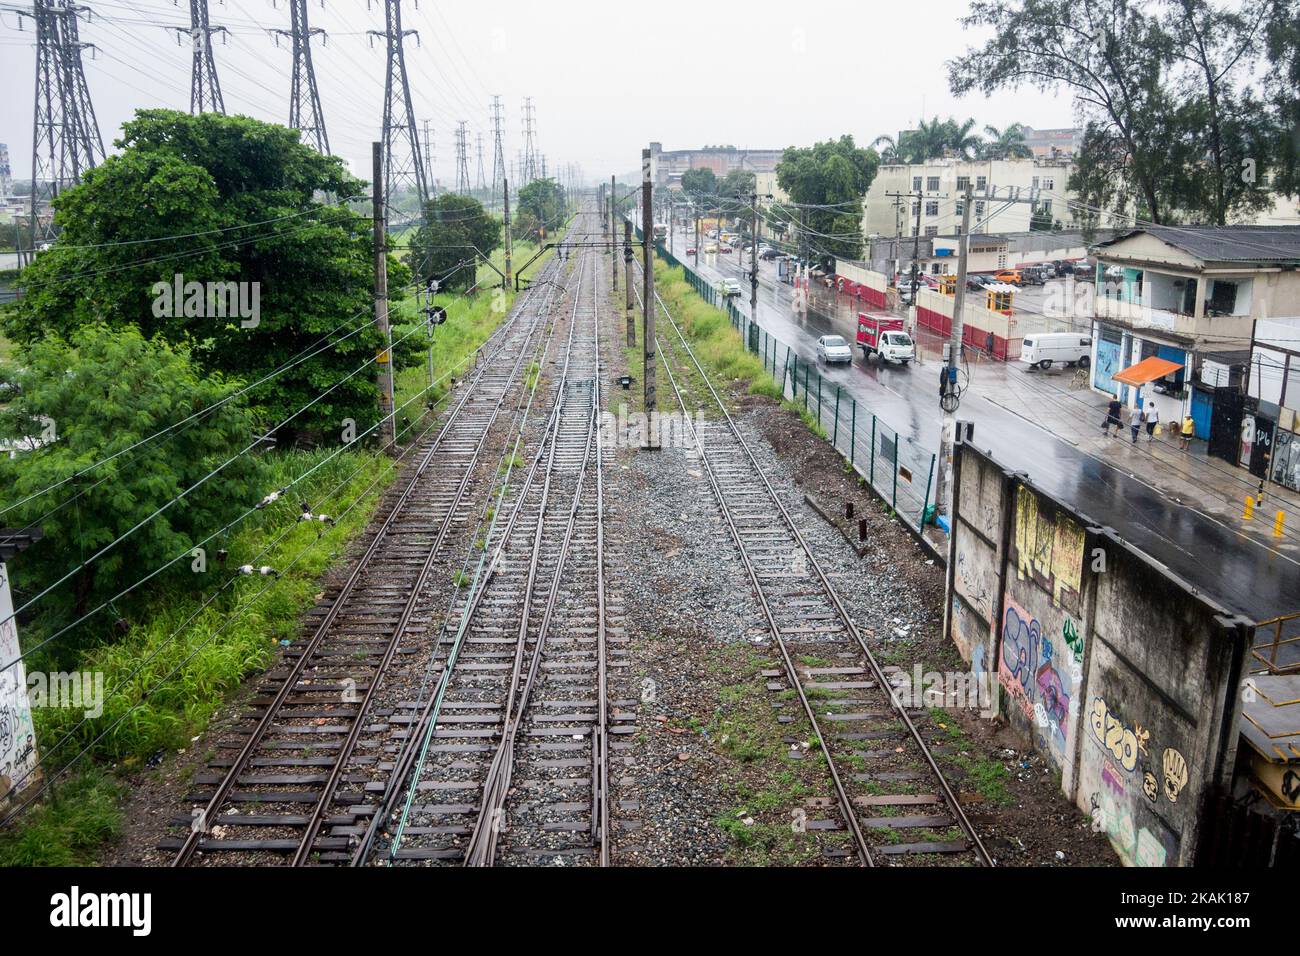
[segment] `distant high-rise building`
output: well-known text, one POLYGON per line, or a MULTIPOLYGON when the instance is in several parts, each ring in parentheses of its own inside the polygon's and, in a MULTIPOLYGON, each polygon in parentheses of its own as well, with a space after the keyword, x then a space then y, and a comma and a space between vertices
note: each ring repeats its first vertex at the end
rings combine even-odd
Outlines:
POLYGON ((0 198, 11 196, 12 176, 9 153, 7 144, 0 143, 0 198))

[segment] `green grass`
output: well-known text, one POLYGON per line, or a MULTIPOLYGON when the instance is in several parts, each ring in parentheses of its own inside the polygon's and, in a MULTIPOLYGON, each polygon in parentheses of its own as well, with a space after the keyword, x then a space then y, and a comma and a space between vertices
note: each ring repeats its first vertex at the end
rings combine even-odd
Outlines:
POLYGON ((5 362, 11 360, 15 352, 15 348, 13 344, 0 335, 0 362, 5 362))
MULTIPOLYGON (((339 454, 294 488, 295 493, 258 515, 258 523, 243 526, 223 545, 230 553, 221 563, 211 548, 205 580, 198 588, 161 590, 134 616, 119 639, 86 650, 75 669, 103 673, 106 699, 101 717, 83 722, 80 709, 38 708, 33 716, 47 779, 84 748, 94 760, 81 759, 51 788, 49 801, 34 808, 0 838, 0 862, 55 866, 84 862, 118 831, 121 786, 113 771, 136 771, 153 755, 188 747, 192 737, 202 732, 223 701, 248 675, 268 666, 280 642, 298 638, 301 616, 316 602, 322 576, 339 561, 348 541, 364 528, 383 489, 396 475, 388 459, 357 451, 339 454), (205 608, 203 604, 243 563, 267 564, 282 571, 279 577, 240 576, 205 608), (299 499, 337 518, 334 526, 297 522, 299 499)), ((328 457, 326 451, 293 451, 267 457, 268 486, 281 487, 328 457)))
POLYGON ((18 827, 0 832, 0 867, 33 866, 77 866, 93 862, 94 851, 104 842, 114 838, 120 831, 120 815, 118 803, 124 788, 110 777, 95 768, 87 768, 70 777, 49 800, 32 808, 18 827))

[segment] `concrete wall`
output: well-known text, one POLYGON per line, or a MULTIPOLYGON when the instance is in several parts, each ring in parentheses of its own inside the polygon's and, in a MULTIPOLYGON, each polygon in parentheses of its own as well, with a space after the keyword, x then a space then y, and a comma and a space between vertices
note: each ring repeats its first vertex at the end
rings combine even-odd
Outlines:
MULTIPOLYGON (((963 342, 965 346, 987 353, 992 357, 1005 361, 1012 356, 1011 325, 1009 316, 990 310, 979 304, 980 293, 967 291, 963 311, 963 342)), ((918 325, 945 336, 950 335, 955 302, 953 297, 931 289, 922 288, 916 298, 918 325)), ((1014 354, 1019 355, 1016 347, 1014 354)))
POLYGON ((1204 820, 1200 801, 1209 788, 1229 782, 1235 757, 1239 683, 1253 625, 1203 598, 1187 584, 1107 529, 1038 489, 968 443, 957 446, 947 621, 948 633, 974 671, 997 672, 1000 714, 1060 771, 1062 791, 1104 832, 1127 865, 1185 865, 1191 862, 1204 820))

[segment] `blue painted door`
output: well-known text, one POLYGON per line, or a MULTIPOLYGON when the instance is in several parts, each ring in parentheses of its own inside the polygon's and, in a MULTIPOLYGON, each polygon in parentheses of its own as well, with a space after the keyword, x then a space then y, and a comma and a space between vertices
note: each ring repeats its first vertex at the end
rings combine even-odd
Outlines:
POLYGON ((1210 435, 1213 406, 1211 396, 1199 389, 1192 389, 1191 412, 1195 426, 1195 437, 1207 441, 1210 435))

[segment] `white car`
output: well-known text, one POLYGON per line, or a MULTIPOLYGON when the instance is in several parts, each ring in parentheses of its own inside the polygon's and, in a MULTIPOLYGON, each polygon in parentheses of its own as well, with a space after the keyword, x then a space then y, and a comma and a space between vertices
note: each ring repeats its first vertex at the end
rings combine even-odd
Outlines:
POLYGON ((742 291, 739 280, 732 278, 724 278, 719 281, 719 290, 724 297, 739 296, 742 291))
POLYGON ((852 363, 852 349, 846 340, 837 335, 821 336, 817 341, 817 350, 818 358, 828 364, 841 363, 852 363))

